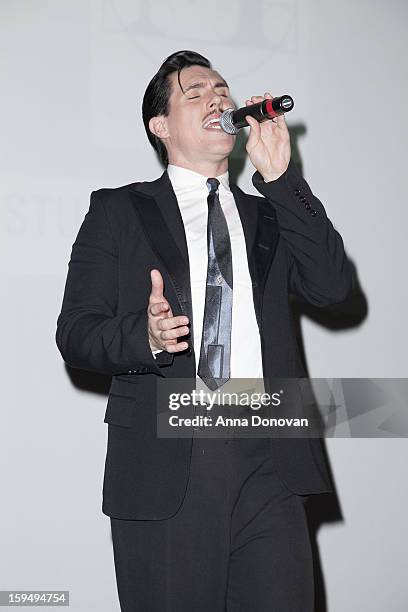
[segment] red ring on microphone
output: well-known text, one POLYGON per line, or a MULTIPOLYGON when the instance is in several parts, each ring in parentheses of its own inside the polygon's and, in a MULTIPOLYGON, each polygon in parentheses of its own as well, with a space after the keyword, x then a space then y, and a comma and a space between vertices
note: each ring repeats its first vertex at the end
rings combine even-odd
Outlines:
POLYGON ((267 99, 266 103, 265 108, 267 115, 271 118, 278 116, 274 109, 273 108, 272 103, 272 99, 267 99))

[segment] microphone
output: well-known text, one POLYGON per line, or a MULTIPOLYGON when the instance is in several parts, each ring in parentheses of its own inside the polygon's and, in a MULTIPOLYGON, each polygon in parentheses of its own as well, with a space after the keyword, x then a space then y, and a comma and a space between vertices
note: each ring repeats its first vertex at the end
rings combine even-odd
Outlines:
POLYGON ((220 115, 220 127, 229 134, 237 134, 238 130, 249 125, 245 118, 246 114, 252 116, 259 122, 269 120, 288 111, 292 110, 294 106, 294 102, 291 96, 286 95, 270 99, 266 99, 261 102, 244 107, 236 110, 232 109, 227 109, 220 115))

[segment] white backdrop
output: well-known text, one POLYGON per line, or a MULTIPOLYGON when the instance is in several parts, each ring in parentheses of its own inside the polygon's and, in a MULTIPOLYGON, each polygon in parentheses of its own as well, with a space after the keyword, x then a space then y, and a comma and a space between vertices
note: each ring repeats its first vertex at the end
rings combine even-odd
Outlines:
MULTIPOLYGON (((81 375, 70 377, 59 354, 54 339, 72 243, 89 205, 90 191, 158 177, 162 170, 145 136, 141 115, 141 102, 146 85, 166 56, 179 49, 192 49, 205 55, 228 81, 238 104, 254 94, 293 95, 296 107, 286 118, 305 177, 343 236, 347 252, 354 263, 367 304, 367 314, 346 329, 332 330, 305 316, 301 323, 310 375, 318 377, 407 377, 405 308, 408 298, 406 284, 407 170, 407 36, 408 4, 402 0, 264 0, 251 4, 246 0, 181 0, 171 3, 160 0, 19 0, 0 1, 1 130, 1 203, 2 387, 0 450, 2 501, 0 508, 0 589, 63 589, 71 591, 71 609, 78 612, 118 610, 109 522, 100 509, 106 433, 103 417, 107 397, 81 388, 81 375)), ((408 502, 405 472, 408 455, 406 439, 339 439, 326 442, 340 502, 332 520, 323 522, 316 533, 327 599, 320 595, 318 611, 406 612, 408 606, 406 509, 408 502)), ((237 181, 244 190, 256 193, 251 183, 252 167, 248 160, 237 181)))

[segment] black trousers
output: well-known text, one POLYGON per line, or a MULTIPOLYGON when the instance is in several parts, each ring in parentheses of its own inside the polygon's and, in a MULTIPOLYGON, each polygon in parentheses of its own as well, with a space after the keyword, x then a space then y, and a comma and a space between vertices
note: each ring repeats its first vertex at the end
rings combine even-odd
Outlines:
POLYGON ((313 570, 310 542, 304 507, 305 496, 299 496, 287 490, 276 475, 267 439, 204 439, 194 438, 191 471, 186 497, 179 511, 169 519, 157 521, 111 519, 114 559, 121 612, 312 612, 314 605, 313 570))

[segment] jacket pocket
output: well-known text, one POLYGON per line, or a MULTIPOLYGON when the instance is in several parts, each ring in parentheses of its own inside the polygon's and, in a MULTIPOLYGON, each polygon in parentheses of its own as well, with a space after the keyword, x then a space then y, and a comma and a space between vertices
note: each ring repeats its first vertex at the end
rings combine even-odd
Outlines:
POLYGON ((111 394, 109 397, 105 414, 104 422, 110 424, 126 427, 132 427, 134 421, 135 409, 135 399, 124 396, 111 394))

